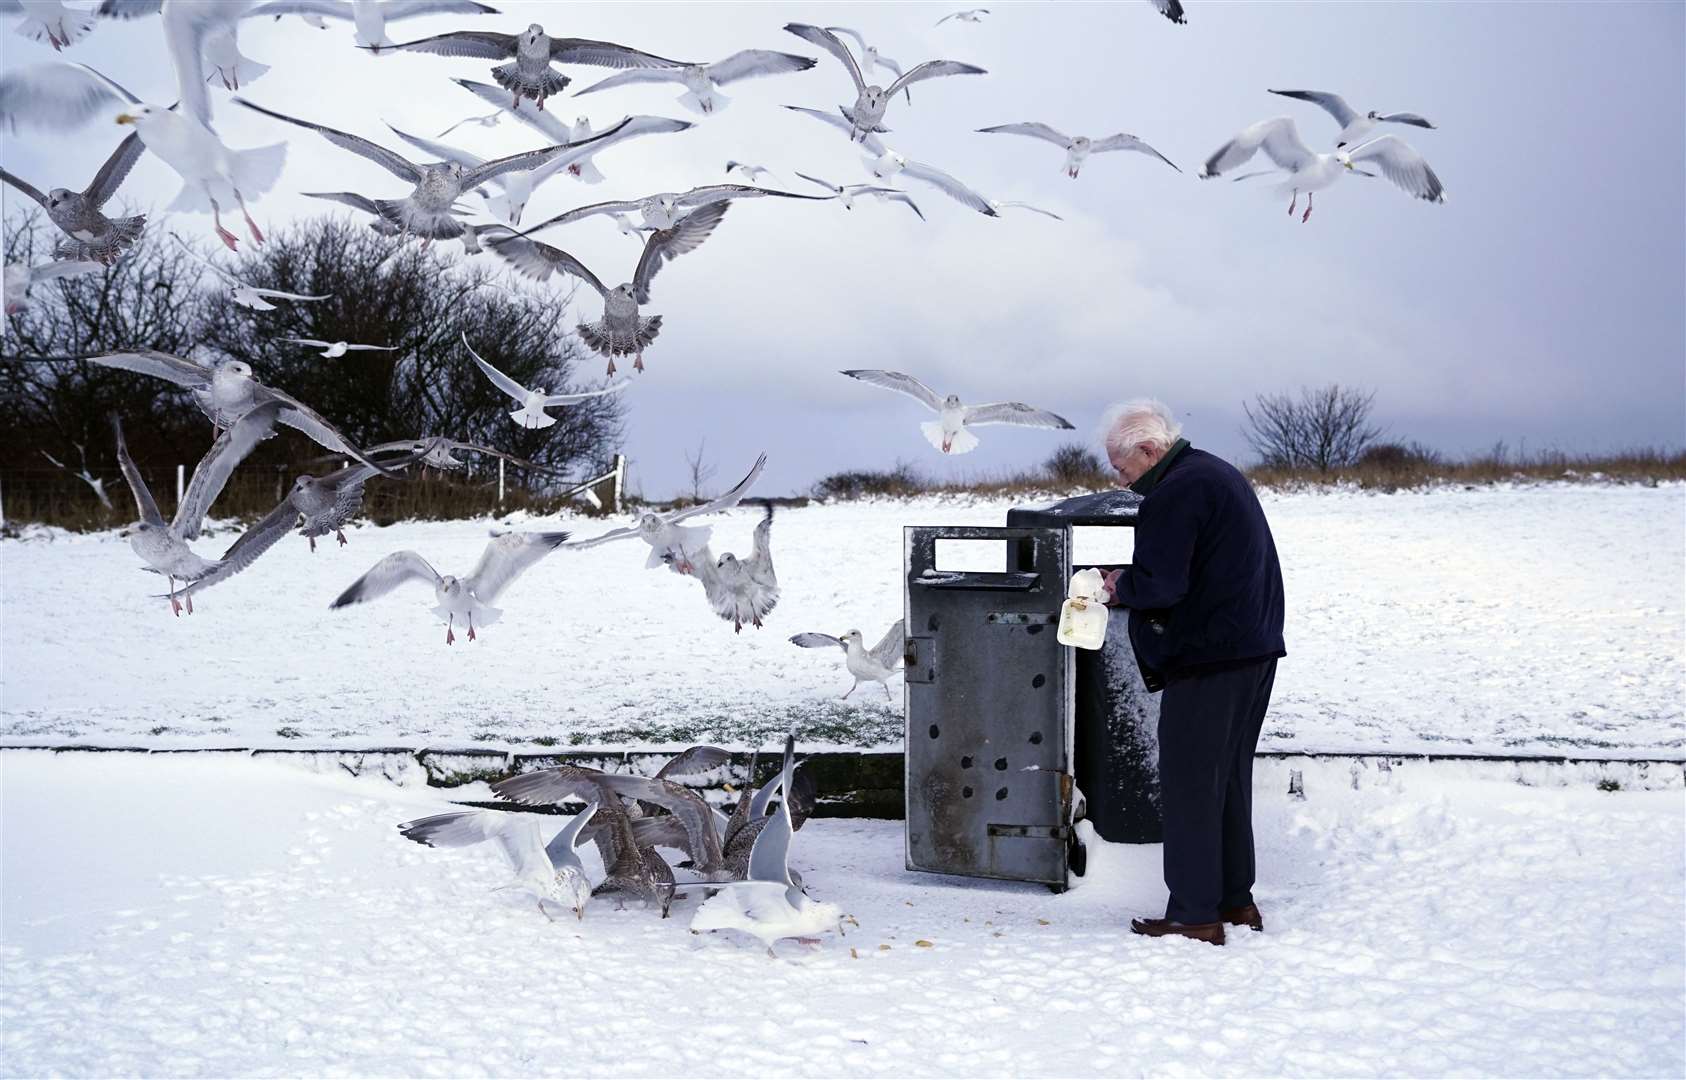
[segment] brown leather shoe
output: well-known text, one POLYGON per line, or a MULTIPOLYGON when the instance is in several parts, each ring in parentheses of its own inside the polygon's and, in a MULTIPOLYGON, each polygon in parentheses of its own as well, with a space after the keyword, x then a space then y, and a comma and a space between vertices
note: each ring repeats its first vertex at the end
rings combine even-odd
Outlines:
POLYGON ((1231 926, 1247 926, 1254 931, 1263 931, 1262 915, 1255 903, 1247 905, 1222 911, 1220 917, 1223 922, 1231 926))
POLYGON ((1151 937, 1182 936, 1220 946, 1224 945, 1224 926, 1222 922, 1195 924, 1185 924, 1173 922, 1167 919, 1136 918, 1131 920, 1130 928, 1133 933, 1151 937))

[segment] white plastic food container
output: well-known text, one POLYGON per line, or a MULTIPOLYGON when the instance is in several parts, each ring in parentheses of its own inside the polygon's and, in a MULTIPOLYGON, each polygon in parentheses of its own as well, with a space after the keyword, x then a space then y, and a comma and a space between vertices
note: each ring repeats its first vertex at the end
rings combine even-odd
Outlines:
POLYGON ((1068 598, 1062 605, 1056 639, 1063 645, 1093 650, 1100 649, 1104 643, 1109 619, 1109 611, 1105 604, 1106 593, 1103 576, 1098 569, 1090 568, 1074 574, 1068 586, 1068 598))

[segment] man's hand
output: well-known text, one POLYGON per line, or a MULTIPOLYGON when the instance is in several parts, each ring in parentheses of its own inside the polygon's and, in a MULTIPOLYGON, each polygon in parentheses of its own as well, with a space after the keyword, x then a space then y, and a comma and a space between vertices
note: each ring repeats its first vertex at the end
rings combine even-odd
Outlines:
POLYGON ((1107 595, 1106 604, 1117 604, 1116 584, 1122 573, 1122 569, 1115 569, 1104 574, 1103 585, 1107 595))

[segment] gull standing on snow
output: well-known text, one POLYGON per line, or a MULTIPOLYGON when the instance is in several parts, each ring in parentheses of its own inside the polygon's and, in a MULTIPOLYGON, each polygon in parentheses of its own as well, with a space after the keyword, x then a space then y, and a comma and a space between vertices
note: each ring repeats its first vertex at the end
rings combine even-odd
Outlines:
POLYGON ((56 52, 79 41, 94 29, 97 20, 95 11, 66 7, 58 0, 0 0, 0 15, 21 14, 25 17, 13 30, 21 36, 34 41, 49 44, 56 52))
POLYGON ((353 22, 355 28, 355 44, 376 53, 393 45, 386 33, 386 23, 419 16, 442 14, 499 14, 499 9, 471 0, 273 0, 257 7, 251 14, 280 16, 290 14, 315 19, 318 27, 323 26, 322 19, 331 18, 353 22))
POLYGON ((990 14, 990 9, 970 9, 954 12, 939 19, 934 25, 939 26, 946 22, 953 20, 974 24, 981 23, 984 17, 990 14))
POLYGON ((510 418, 520 426, 529 429, 546 428, 556 423, 556 418, 545 413, 545 408, 572 405, 591 398, 622 391, 629 385, 629 380, 622 380, 598 390, 563 394, 547 394, 545 388, 528 389, 493 366, 476 353, 463 332, 462 340, 472 359, 496 388, 520 404, 521 408, 509 413, 510 418))
MULTIPOLYGON (((119 417, 112 415, 119 464, 135 499, 140 518, 128 531, 130 546, 152 572, 168 577, 171 609, 179 618, 183 605, 177 598, 176 579, 192 584, 217 570, 221 564, 201 558, 186 545, 188 540, 197 539, 203 519, 237 465, 274 429, 280 406, 271 401, 251 410, 219 437, 197 465, 172 521, 166 522, 128 452, 119 417)), ((187 595, 186 611, 193 614, 191 594, 187 595)))
POLYGON ((824 931, 840 932, 844 914, 835 904, 813 902, 800 887, 789 865, 789 851, 794 830, 789 794, 793 789, 794 731, 787 738, 780 784, 780 807, 754 839, 745 880, 728 884, 698 907, 689 927, 695 932, 729 929, 744 932, 761 941, 770 956, 776 958, 773 943, 787 937, 811 943, 814 934, 824 931))
POLYGON ((968 74, 986 74, 985 69, 958 61, 936 60, 918 64, 896 79, 887 89, 865 82, 858 64, 848 46, 828 30, 807 24, 791 23, 785 26, 786 30, 828 51, 845 66, 857 90, 857 98, 853 107, 843 107, 840 111, 850 123, 850 137, 859 140, 865 133, 889 131, 881 123, 886 108, 895 95, 916 82, 939 77, 968 74))
POLYGON ((734 487, 719 497, 699 505, 662 513, 651 511, 641 514, 635 526, 617 529, 570 545, 571 548, 587 548, 614 541, 636 537, 644 540, 652 549, 644 567, 652 569, 664 566, 664 555, 676 552, 680 558, 674 569, 687 573, 694 570, 688 559, 707 547, 712 531, 711 526, 693 526, 680 524, 690 518, 718 512, 736 506, 750 490, 763 471, 767 458, 763 452, 746 476, 734 487))
MULTIPOLYGON (((1287 212, 1293 216, 1299 193, 1307 194, 1307 206, 1300 220, 1306 222, 1312 212, 1312 193, 1330 186, 1349 170, 1370 177, 1376 175, 1357 167, 1360 162, 1374 162, 1383 175, 1396 186, 1416 198, 1435 203, 1445 203, 1445 187, 1424 159, 1409 145, 1394 135, 1381 136, 1351 149, 1328 154, 1312 152, 1304 143, 1290 117, 1278 117, 1249 126, 1209 157, 1199 176, 1203 179, 1219 176, 1247 163, 1260 148, 1287 177, 1276 190, 1293 195, 1287 212)), ((1235 178, 1244 179, 1257 173, 1235 178)))
MULTIPOLYGON (((895 150, 887 148, 877 135, 867 132, 857 144, 865 159, 865 167, 879 179, 889 181, 902 174, 933 186, 958 202, 987 216, 998 216, 989 199, 944 171, 923 163, 909 159, 895 150)), ((846 133, 851 133, 851 125, 846 119, 830 113, 798 106, 785 106, 790 110, 816 119, 846 133)))
POLYGON ((902 666, 905 641, 904 621, 898 620, 870 650, 865 647, 862 632, 856 628, 839 637, 813 632, 800 633, 789 639, 792 643, 804 648, 838 647, 844 651, 846 668, 855 681, 841 699, 846 700, 862 682, 880 682, 889 701, 888 681, 902 666))
POLYGON ((271 401, 279 403, 278 422, 297 429, 326 449, 350 455, 367 465, 375 465, 324 417, 289 394, 268 386, 254 378, 250 366, 238 360, 211 364, 154 350, 143 351, 111 353, 87 357, 88 362, 165 379, 189 390, 198 406, 218 429, 228 428, 253 409, 271 401))
POLYGON ((490 605, 521 574, 568 539, 569 532, 512 532, 497 535, 489 542, 475 568, 467 576, 440 575, 421 555, 408 549, 388 555, 344 591, 329 605, 331 610, 379 598, 408 581, 420 581, 433 587, 436 603, 432 613, 448 620, 446 644, 454 643, 454 620, 459 614, 466 618, 469 640, 476 640, 476 618, 482 628, 496 622, 502 610, 490 605))
POLYGON ((1270 93, 1313 103, 1327 111, 1341 127, 1334 144, 1339 149, 1358 142, 1380 123, 1402 123, 1426 129, 1434 129, 1435 125, 1422 116, 1412 113, 1383 114, 1374 109, 1365 114, 1359 114, 1338 94, 1320 91, 1296 90, 1269 90, 1270 93))
POLYGON ((839 185, 798 171, 794 175, 833 192, 846 210, 853 210, 856 198, 872 197, 882 201, 902 202, 923 221, 925 216, 910 196, 896 188, 869 184, 839 185))
POLYGON ((394 50, 419 52, 452 57, 466 57, 510 61, 492 69, 493 79, 513 95, 514 104, 527 97, 541 110, 546 97, 561 92, 571 80, 550 66, 554 62, 624 69, 659 68, 683 68, 691 65, 614 43, 585 39, 551 37, 535 22, 519 35, 481 31, 455 31, 415 41, 385 46, 394 50))
POLYGON ((536 895, 539 911, 550 917, 543 904, 546 899, 572 908, 581 920, 592 890, 577 850, 581 834, 599 810, 599 802, 591 800, 546 843, 537 815, 488 810, 448 813, 420 818, 397 826, 406 839, 431 847, 464 847, 495 840, 516 878, 503 888, 524 888, 536 895))
POLYGON ((20 178, 0 167, 0 179, 16 188, 41 206, 51 220, 73 243, 62 241, 54 249, 60 258, 90 259, 109 265, 132 246, 142 233, 146 220, 145 214, 115 219, 109 218, 100 210, 114 195, 146 148, 138 134, 129 134, 101 167, 86 189, 80 193, 63 188, 53 188, 44 194, 20 178))
MULTIPOLYGON (((276 310, 276 306, 268 302, 268 298, 307 302, 316 302, 331 298, 332 294, 318 295, 297 294, 249 285, 203 256, 196 251, 176 234, 171 233, 172 237, 195 259, 208 268, 228 285, 232 300, 238 305, 252 310, 265 311, 276 310)), ((283 339, 296 341, 301 339, 283 339)))
POLYGON ((942 397, 918 379, 899 372, 871 369, 857 369, 840 372, 863 382, 911 396, 939 414, 938 420, 921 423, 921 430, 932 444, 944 453, 968 453, 978 445, 978 439, 967 428, 989 424, 1005 424, 1048 429, 1071 430, 1074 426, 1062 416, 1018 402, 966 405, 956 394, 942 397))
MULTIPOLYGON (((769 501, 764 517, 754 531, 752 556, 741 560, 729 551, 712 562, 701 553, 691 562, 691 574, 701 582, 710 605, 721 619, 733 623, 735 632, 740 632, 745 621, 760 629, 765 616, 773 610, 779 598, 779 589, 770 552, 770 530, 773 518, 773 506, 769 501)), ((670 554, 676 564, 687 561, 681 556, 670 554)))
POLYGON ((635 355, 634 370, 644 371, 642 352, 659 335, 663 317, 641 315, 641 306, 650 303, 652 278, 667 261, 696 249, 713 232, 729 206, 720 201, 693 212, 673 225, 650 233, 631 281, 609 288, 574 256, 558 248, 520 236, 487 237, 491 250, 530 280, 545 281, 553 272, 576 276, 603 297, 603 317, 595 323, 580 322, 575 328, 587 345, 608 360, 606 375, 612 376, 616 372, 615 356, 635 355))
POLYGON ((5 265, 3 278, 4 296, 4 314, 9 315, 19 314, 28 309, 28 292, 34 285, 43 281, 101 271, 105 268, 103 264, 90 260, 60 260, 32 266, 24 263, 9 263, 5 265))
POLYGON ((981 133, 1004 133, 1028 136, 1050 142, 1066 150, 1065 173, 1072 179, 1076 178, 1083 163, 1091 153, 1114 151, 1132 151, 1150 155, 1157 158, 1180 173, 1180 169, 1150 145, 1131 134, 1121 133, 1094 140, 1086 136, 1067 136, 1046 124, 1038 122, 1025 122, 975 129, 981 133))
POLYGON ((338 358, 343 356, 349 351, 396 351, 399 347, 351 343, 343 341, 329 342, 315 339, 288 337, 283 337, 278 340, 315 349, 322 349, 321 356, 327 358, 338 358))
POLYGON ((638 68, 613 75, 577 92, 575 97, 621 86, 642 83, 673 83, 685 85, 687 91, 676 100, 692 111, 706 116, 725 109, 731 99, 719 91, 720 86, 745 79, 808 70, 818 62, 808 57, 768 50, 744 50, 711 64, 693 64, 680 67, 656 67, 638 68))

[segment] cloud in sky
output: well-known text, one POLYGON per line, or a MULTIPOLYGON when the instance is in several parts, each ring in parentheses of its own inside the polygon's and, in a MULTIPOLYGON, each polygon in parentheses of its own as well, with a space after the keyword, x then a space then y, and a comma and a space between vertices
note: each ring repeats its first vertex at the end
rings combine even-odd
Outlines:
MULTIPOLYGON (((1686 14, 1681 4, 1243 5, 1192 2, 1187 27, 1171 26, 1144 3, 999 5, 986 23, 932 25, 946 5, 502 4, 503 16, 424 18, 392 26, 397 41, 459 27, 516 30, 536 20, 558 33, 614 40, 672 57, 712 60, 746 47, 819 52, 780 28, 789 20, 853 26, 904 64, 941 56, 979 63, 991 74, 922 83, 888 110, 886 143, 1002 199, 1025 199, 1064 215, 1064 223, 1022 213, 989 220, 912 181, 904 183, 930 220, 890 204, 738 203, 706 246, 662 271, 652 306, 666 321, 633 394, 626 451, 650 494, 680 487, 686 450, 705 438, 725 477, 769 449, 768 490, 798 490, 827 471, 913 460, 940 474, 1016 468, 1039 462, 1060 440, 1051 433, 994 428, 974 455, 942 461, 917 433, 918 405, 836 375, 841 367, 896 367, 973 400, 1013 397, 1067 414, 1087 437, 1109 400, 1153 393, 1183 413, 1192 439, 1241 457, 1240 404, 1255 394, 1335 381, 1376 389, 1378 418, 1395 434, 1461 452, 1502 440, 1589 450, 1642 443, 1680 444, 1686 423, 1686 255, 1686 110, 1679 93, 1686 14), (1201 161, 1245 124, 1289 114, 1314 149, 1332 149, 1334 123, 1316 107, 1266 94, 1268 86, 1338 90, 1359 107, 1419 111, 1440 130, 1399 129, 1447 183, 1447 205, 1418 204, 1384 181, 1349 177, 1320 195, 1309 225, 1290 218, 1268 182, 1196 181, 1201 161), (1070 181, 1056 147, 973 128, 1038 119, 1074 133, 1134 132, 1180 165, 1181 175, 1140 154, 1097 155, 1070 181)), ((768 164, 800 191, 795 168, 845 183, 867 179, 858 154, 835 132, 780 105, 832 108, 853 99, 842 67, 823 54, 812 71, 733 85, 731 107, 686 133, 643 139, 603 154, 601 186, 560 178, 535 194, 526 222, 587 202, 722 181, 727 158, 768 164)), ((358 52, 346 23, 321 32, 289 19, 247 21, 241 47, 273 70, 242 92, 258 103, 399 147, 385 122, 428 135, 486 107, 447 78, 488 79, 489 61, 358 52)), ((235 148, 287 140, 290 154, 279 186, 254 209, 267 226, 332 208, 297 191, 355 189, 378 197, 404 194, 402 182, 319 138, 228 105, 215 89, 219 132, 235 148)), ((92 63, 150 100, 174 98, 156 19, 104 24, 65 57, 92 63)), ((123 132, 94 123, 67 141, 26 133, 5 139, 5 164, 41 186, 84 182, 123 132)), ((547 102, 547 110, 604 125, 629 112, 698 119, 676 103, 677 86, 643 86, 547 102)), ((610 281, 630 277, 638 249, 602 218, 547 233, 610 281)), ((452 135, 484 157, 538 145, 537 134, 509 119, 452 135)), ((156 160, 142 160, 122 195, 158 209, 176 195, 176 176, 156 160)), ((49 50, 18 40, 6 46, 7 65, 50 59, 49 50)), ((208 216, 171 221, 186 233, 209 232, 208 216)), ((608 73, 575 66, 575 90, 608 73)))

